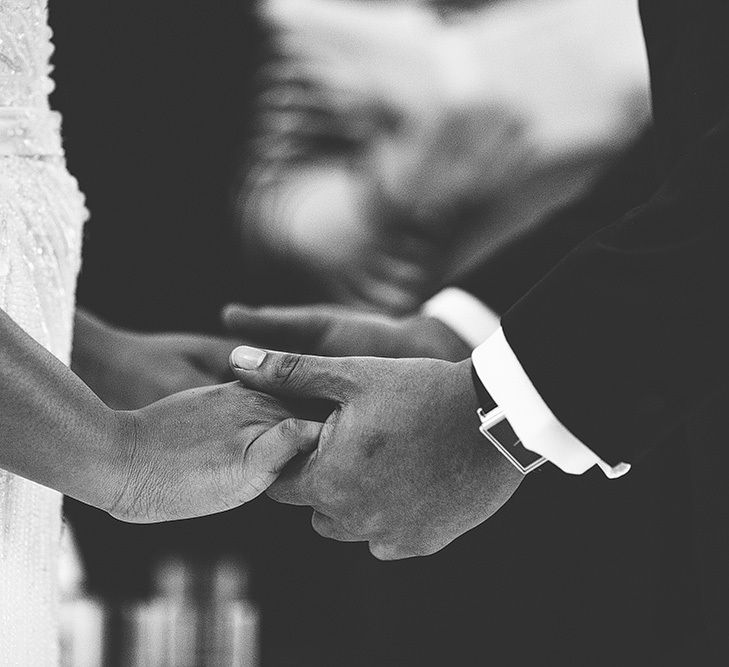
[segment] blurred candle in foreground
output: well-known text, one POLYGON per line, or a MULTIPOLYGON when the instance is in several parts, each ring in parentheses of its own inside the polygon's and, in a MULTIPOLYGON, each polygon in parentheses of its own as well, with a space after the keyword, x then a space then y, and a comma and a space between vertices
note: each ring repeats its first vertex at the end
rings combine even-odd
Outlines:
POLYGON ((190 563, 176 558, 171 558, 161 563, 156 569, 153 576, 155 594, 152 599, 129 606, 124 612, 125 638, 121 664, 126 667, 258 667, 258 611, 248 598, 248 570, 240 563, 233 560, 220 561, 211 567, 194 566, 190 563))
POLYGON ((220 665, 231 665, 231 667, 258 667, 259 663, 259 615, 256 607, 249 598, 249 573, 246 567, 238 561, 230 560, 221 560, 214 567, 211 574, 210 596, 205 616, 206 623, 204 664, 208 667, 220 665))
POLYGON ((102 602, 86 595, 85 573, 73 533, 69 525, 65 523, 61 539, 61 549, 58 574, 60 603, 59 618, 59 641, 60 663, 62 667, 97 667, 104 664, 104 639, 106 612, 102 602))
POLYGON ((60 626, 60 643, 61 663, 62 667, 97 667, 104 664, 104 647, 105 611, 103 605, 99 601, 89 598, 81 598, 61 603, 60 626))

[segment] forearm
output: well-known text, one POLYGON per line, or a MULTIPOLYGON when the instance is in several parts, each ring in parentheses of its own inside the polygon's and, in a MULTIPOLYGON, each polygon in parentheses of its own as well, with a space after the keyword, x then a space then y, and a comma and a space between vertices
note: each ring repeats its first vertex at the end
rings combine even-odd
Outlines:
POLYGON ((108 456, 113 455, 114 448, 108 445, 118 436, 119 422, 113 412, 104 405, 82 381, 57 359, 29 336, 4 312, 0 310, 0 333, 3 343, 0 347, 0 381, 4 389, 0 393, 0 467, 39 483, 98 506, 105 506, 107 499, 91 488, 103 488, 103 483, 93 487, 87 483, 92 475, 103 475, 108 456))

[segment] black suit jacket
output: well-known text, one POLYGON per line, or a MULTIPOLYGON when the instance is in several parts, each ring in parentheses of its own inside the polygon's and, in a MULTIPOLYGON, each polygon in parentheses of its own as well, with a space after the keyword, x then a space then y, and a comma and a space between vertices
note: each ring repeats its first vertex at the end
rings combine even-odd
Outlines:
POLYGON ((539 231, 466 280, 463 285, 503 314, 504 334, 539 392, 563 424, 607 462, 635 461, 652 449, 650 465, 670 467, 665 483, 654 490, 664 504, 679 497, 687 515, 679 528, 666 519, 665 534, 680 532, 671 543, 683 549, 680 563, 669 554, 659 555, 664 606, 658 629, 677 661, 689 657, 693 664, 718 664, 727 659, 729 601, 729 483, 726 479, 729 401, 729 130, 729 4, 724 0, 642 0, 641 9, 651 68, 655 129, 588 199, 555 217, 539 231))
MULTIPOLYGON (((508 309, 502 320, 505 334, 531 379, 553 411, 569 429, 608 462, 629 461, 679 428, 696 409, 725 385, 729 333, 726 300, 729 278, 729 40, 724 32, 729 25, 729 4, 718 0, 643 0, 642 10, 651 64, 655 114, 655 163, 647 182, 656 174, 657 187, 651 197, 641 198, 641 182, 618 203, 636 206, 624 216, 610 219, 614 205, 584 221, 563 218, 552 221, 539 239, 543 256, 577 243, 549 273, 508 309), (583 241, 579 237, 596 226, 600 230, 583 241)), ((505 283, 489 267, 466 283, 472 287, 479 282, 485 287, 473 290, 485 300, 503 308, 510 298, 492 286, 505 283)), ((524 265, 532 260, 527 251, 524 265)))

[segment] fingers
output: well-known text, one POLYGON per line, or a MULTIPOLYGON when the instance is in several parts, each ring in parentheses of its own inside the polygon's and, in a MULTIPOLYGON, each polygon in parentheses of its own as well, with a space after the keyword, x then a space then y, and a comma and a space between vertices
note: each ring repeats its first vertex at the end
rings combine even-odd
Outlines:
POLYGON ((338 522, 322 513, 315 511, 312 517, 312 528, 322 537, 342 542, 357 542, 364 541, 367 539, 349 532, 338 522))
POLYGON ((246 451, 244 461, 244 478, 257 495, 266 490, 279 476, 285 467, 297 456, 315 452, 323 424, 291 418, 277 424, 254 441, 246 451))
POLYGON ((336 310, 328 307, 318 306, 254 308, 239 304, 231 304, 224 309, 222 317, 224 326, 229 333, 236 334, 254 342, 284 349, 291 349, 304 352, 316 352, 321 339, 336 320, 336 310))
POLYGON ((265 442, 270 448, 271 472, 278 476, 291 459, 301 454, 310 454, 317 449, 323 425, 322 423, 290 418, 279 423, 267 432, 265 442))
POLYGON ((392 561, 401 560, 417 556, 407 550, 388 544, 370 543, 369 548, 371 554, 378 560, 387 562, 392 561))
POLYGON ((357 361, 353 359, 341 359, 300 355, 288 353, 267 351, 242 345, 233 351, 230 360, 234 375, 247 387, 276 396, 303 399, 319 399, 342 402, 352 395, 356 386, 355 373, 357 361))
POLYGON ((298 506, 313 506, 315 501, 306 482, 307 477, 306 470, 308 461, 303 461, 299 463, 293 461, 290 467, 286 469, 283 473, 266 491, 268 497, 278 503, 287 505, 298 506))
POLYGON ((267 490, 267 496, 278 503, 296 506, 302 506, 319 507, 319 500, 314 490, 317 482, 316 464, 318 451, 310 456, 292 460, 278 478, 267 490))
POLYGON ((374 557, 382 561, 392 561, 418 557, 425 557, 433 555, 446 547, 449 541, 415 542, 411 544, 401 543, 397 540, 390 541, 364 533, 350 532, 342 523, 319 511, 314 511, 312 518, 312 527, 315 532, 324 538, 342 542, 369 542, 369 550, 374 557))
POLYGON ((370 311, 392 317, 400 317, 414 313, 426 298, 401 285, 397 285, 379 275, 369 273, 365 276, 350 276, 350 280, 338 284, 335 289, 336 297, 349 306, 365 312, 370 311))
POLYGON ((441 540, 432 541, 405 543, 397 541, 388 541, 370 540, 369 547, 370 553, 379 560, 384 561, 391 561, 402 560, 412 558, 419 558, 432 556, 440 551, 448 545, 450 540, 441 540))

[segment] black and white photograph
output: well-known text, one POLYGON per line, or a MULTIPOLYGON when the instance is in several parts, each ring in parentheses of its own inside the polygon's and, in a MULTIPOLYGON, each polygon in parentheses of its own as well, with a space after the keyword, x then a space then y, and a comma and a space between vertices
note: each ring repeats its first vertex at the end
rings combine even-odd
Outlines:
POLYGON ((719 667, 729 663, 729 269, 729 2, 715 0, 0 0, 0 667, 719 667))

